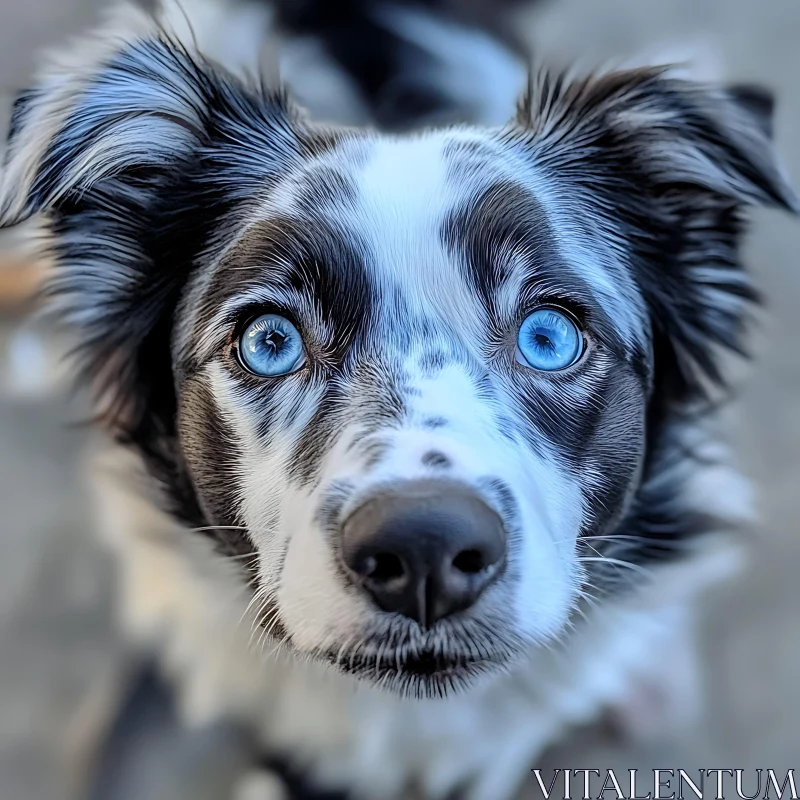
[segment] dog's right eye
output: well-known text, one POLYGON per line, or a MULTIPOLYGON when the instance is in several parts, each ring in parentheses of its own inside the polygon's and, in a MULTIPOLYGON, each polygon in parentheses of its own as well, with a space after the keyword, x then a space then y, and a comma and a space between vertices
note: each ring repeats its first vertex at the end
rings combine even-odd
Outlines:
POLYGON ((258 317, 249 323, 240 336, 238 350, 241 363, 251 373, 266 377, 272 377, 291 373, 301 368, 306 360, 302 338, 298 330, 288 319, 276 314, 266 314, 258 317))

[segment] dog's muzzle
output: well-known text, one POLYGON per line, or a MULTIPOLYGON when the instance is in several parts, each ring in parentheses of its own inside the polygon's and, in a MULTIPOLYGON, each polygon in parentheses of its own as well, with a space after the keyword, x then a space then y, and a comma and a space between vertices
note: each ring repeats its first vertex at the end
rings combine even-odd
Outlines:
POLYGON ((427 628, 448 615, 468 609, 502 572, 506 553, 506 533, 501 518, 480 497, 467 487, 454 483, 433 480, 408 482, 399 487, 372 497, 351 513, 342 526, 341 558, 349 578, 371 596, 380 608, 412 619, 427 628))

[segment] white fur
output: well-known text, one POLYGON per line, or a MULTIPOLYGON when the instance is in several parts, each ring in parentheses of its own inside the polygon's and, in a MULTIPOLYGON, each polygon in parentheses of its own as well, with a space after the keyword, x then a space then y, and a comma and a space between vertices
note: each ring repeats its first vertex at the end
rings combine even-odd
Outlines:
MULTIPOLYGON (((456 364, 428 377, 419 374, 414 348, 400 362, 420 396, 411 399, 408 423, 387 429, 391 453, 378 467, 366 471, 358 457, 339 458, 344 444, 359 437, 358 423, 340 433, 340 442, 323 461, 320 478, 311 494, 292 487, 283 478, 291 468, 292 446, 315 412, 323 385, 301 391, 291 375, 283 383, 281 400, 270 421, 273 434, 266 445, 259 442, 250 410, 241 404, 237 384, 216 364, 208 372, 213 396, 241 446, 239 472, 241 517, 260 553, 261 578, 267 596, 278 601, 281 619, 295 645, 300 651, 342 646, 372 617, 366 598, 343 586, 336 573, 333 549, 320 534, 315 518, 321 498, 332 483, 347 479, 356 486, 349 506, 342 510, 342 517, 382 487, 427 476, 419 457, 434 444, 455 463, 450 478, 477 488, 481 478, 496 477, 504 481, 519 500, 521 536, 517 552, 511 556, 523 577, 512 589, 510 628, 527 640, 543 641, 560 632, 578 591, 580 572, 573 549, 583 520, 583 501, 578 483, 568 476, 555 451, 537 457, 526 447, 513 448, 498 434, 492 406, 478 398, 472 378, 456 364), (430 416, 448 418, 447 432, 434 434, 421 430, 420 422, 430 416), (286 550, 282 573, 274 572, 286 550)), ((407 139, 378 140, 365 153, 361 144, 353 173, 358 189, 357 202, 340 210, 342 222, 369 250, 368 259, 382 296, 391 297, 395 291, 411 303, 409 313, 457 334, 459 343, 481 342, 487 322, 476 297, 459 273, 459 266, 438 240, 437 227, 449 209, 463 205, 476 187, 450 182, 442 150, 450 139, 439 134, 407 139)), ((224 304, 199 346, 203 353, 211 353, 226 329, 219 321, 232 310, 224 304)), ((276 194, 288 201, 282 213, 292 213, 291 188, 279 184, 276 194)), ((281 290, 265 285, 258 297, 274 301, 281 290)), ((414 323, 386 315, 380 324, 390 326, 414 323)), ((487 602, 501 602, 494 588, 486 593, 487 602)), ((480 351, 470 353, 477 365, 484 362, 480 351)), ((349 162, 347 150, 336 158, 338 164, 349 162)), ((253 300, 252 290, 235 303, 253 300)), ((268 219, 274 200, 263 211, 268 219)))
MULTIPOLYGON (((227 715, 253 725, 265 747, 285 747, 314 764, 314 775, 326 785, 351 787, 370 800, 400 797, 406 781, 415 775, 431 800, 445 797, 471 772, 476 781, 469 800, 504 800, 511 798, 540 753, 570 727, 591 721, 606 707, 636 710, 635 689, 644 680, 669 693, 666 714, 684 708, 693 697, 694 675, 689 670, 681 681, 662 669, 667 641, 679 659, 691 643, 683 644, 695 597, 730 572, 731 563, 726 546, 716 542, 687 561, 658 571, 651 582, 631 597, 596 610, 560 645, 533 649, 511 673, 444 701, 401 699, 284 654, 268 641, 260 649, 252 645, 252 618, 231 565, 215 556, 198 535, 182 529, 130 490, 145 480, 130 455, 111 450, 98 459, 94 483, 102 488, 100 525, 119 556, 125 626, 144 644, 157 647, 176 682, 187 718, 199 723, 227 715)), ((634 727, 649 720, 622 715, 634 727)))

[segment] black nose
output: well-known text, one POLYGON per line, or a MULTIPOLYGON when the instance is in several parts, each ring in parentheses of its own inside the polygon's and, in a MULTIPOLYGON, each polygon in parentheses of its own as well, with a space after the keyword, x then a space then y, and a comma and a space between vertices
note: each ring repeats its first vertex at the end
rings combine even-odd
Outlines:
POLYGON ((378 496, 359 507, 345 522, 343 528, 342 558, 351 578, 368 592, 382 609, 401 614, 427 626, 448 615, 472 606, 485 588, 503 571, 506 540, 505 531, 499 516, 470 490, 456 485, 431 481, 424 483, 410 483, 396 491, 378 496))

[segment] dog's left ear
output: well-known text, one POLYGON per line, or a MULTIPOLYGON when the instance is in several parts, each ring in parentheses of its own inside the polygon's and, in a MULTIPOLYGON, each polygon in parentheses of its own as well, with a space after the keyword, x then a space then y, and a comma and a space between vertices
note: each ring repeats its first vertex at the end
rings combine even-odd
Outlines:
POLYGON ((571 183, 575 203, 606 221, 603 227, 626 240, 633 272, 648 303, 656 341, 656 373, 671 384, 661 392, 682 403, 704 395, 710 384, 724 384, 720 357, 724 349, 743 352, 742 334, 747 312, 756 295, 740 263, 739 250, 745 205, 768 205, 800 213, 800 200, 791 188, 776 157, 771 139, 773 102, 768 92, 752 87, 714 87, 672 77, 669 68, 648 68, 607 73, 575 81, 543 74, 533 76, 530 90, 520 107, 520 121, 526 128, 537 167, 571 183))
POLYGON ((772 142, 774 102, 771 94, 763 88, 751 86, 713 87, 665 78, 653 81, 650 93, 646 89, 649 80, 645 82, 641 96, 634 91, 627 108, 621 108, 612 120, 622 135, 630 135, 638 139, 642 162, 654 180, 663 185, 682 183, 708 189, 744 204, 777 206, 796 213, 800 211, 800 200, 790 185, 776 155, 772 142))
MULTIPOLYGON (((800 213, 800 200, 787 182, 772 146, 773 98, 767 90, 753 86, 717 87, 671 77, 670 68, 655 67, 606 73, 574 81, 544 72, 532 74, 528 92, 521 102, 517 120, 529 130, 539 163, 579 163, 590 158, 601 171, 614 170, 607 178, 618 181, 620 170, 629 170, 629 175, 647 178, 643 189, 681 185, 711 190, 741 203, 775 205, 800 213)), ((586 178, 603 180, 603 174, 588 167, 586 178)))

